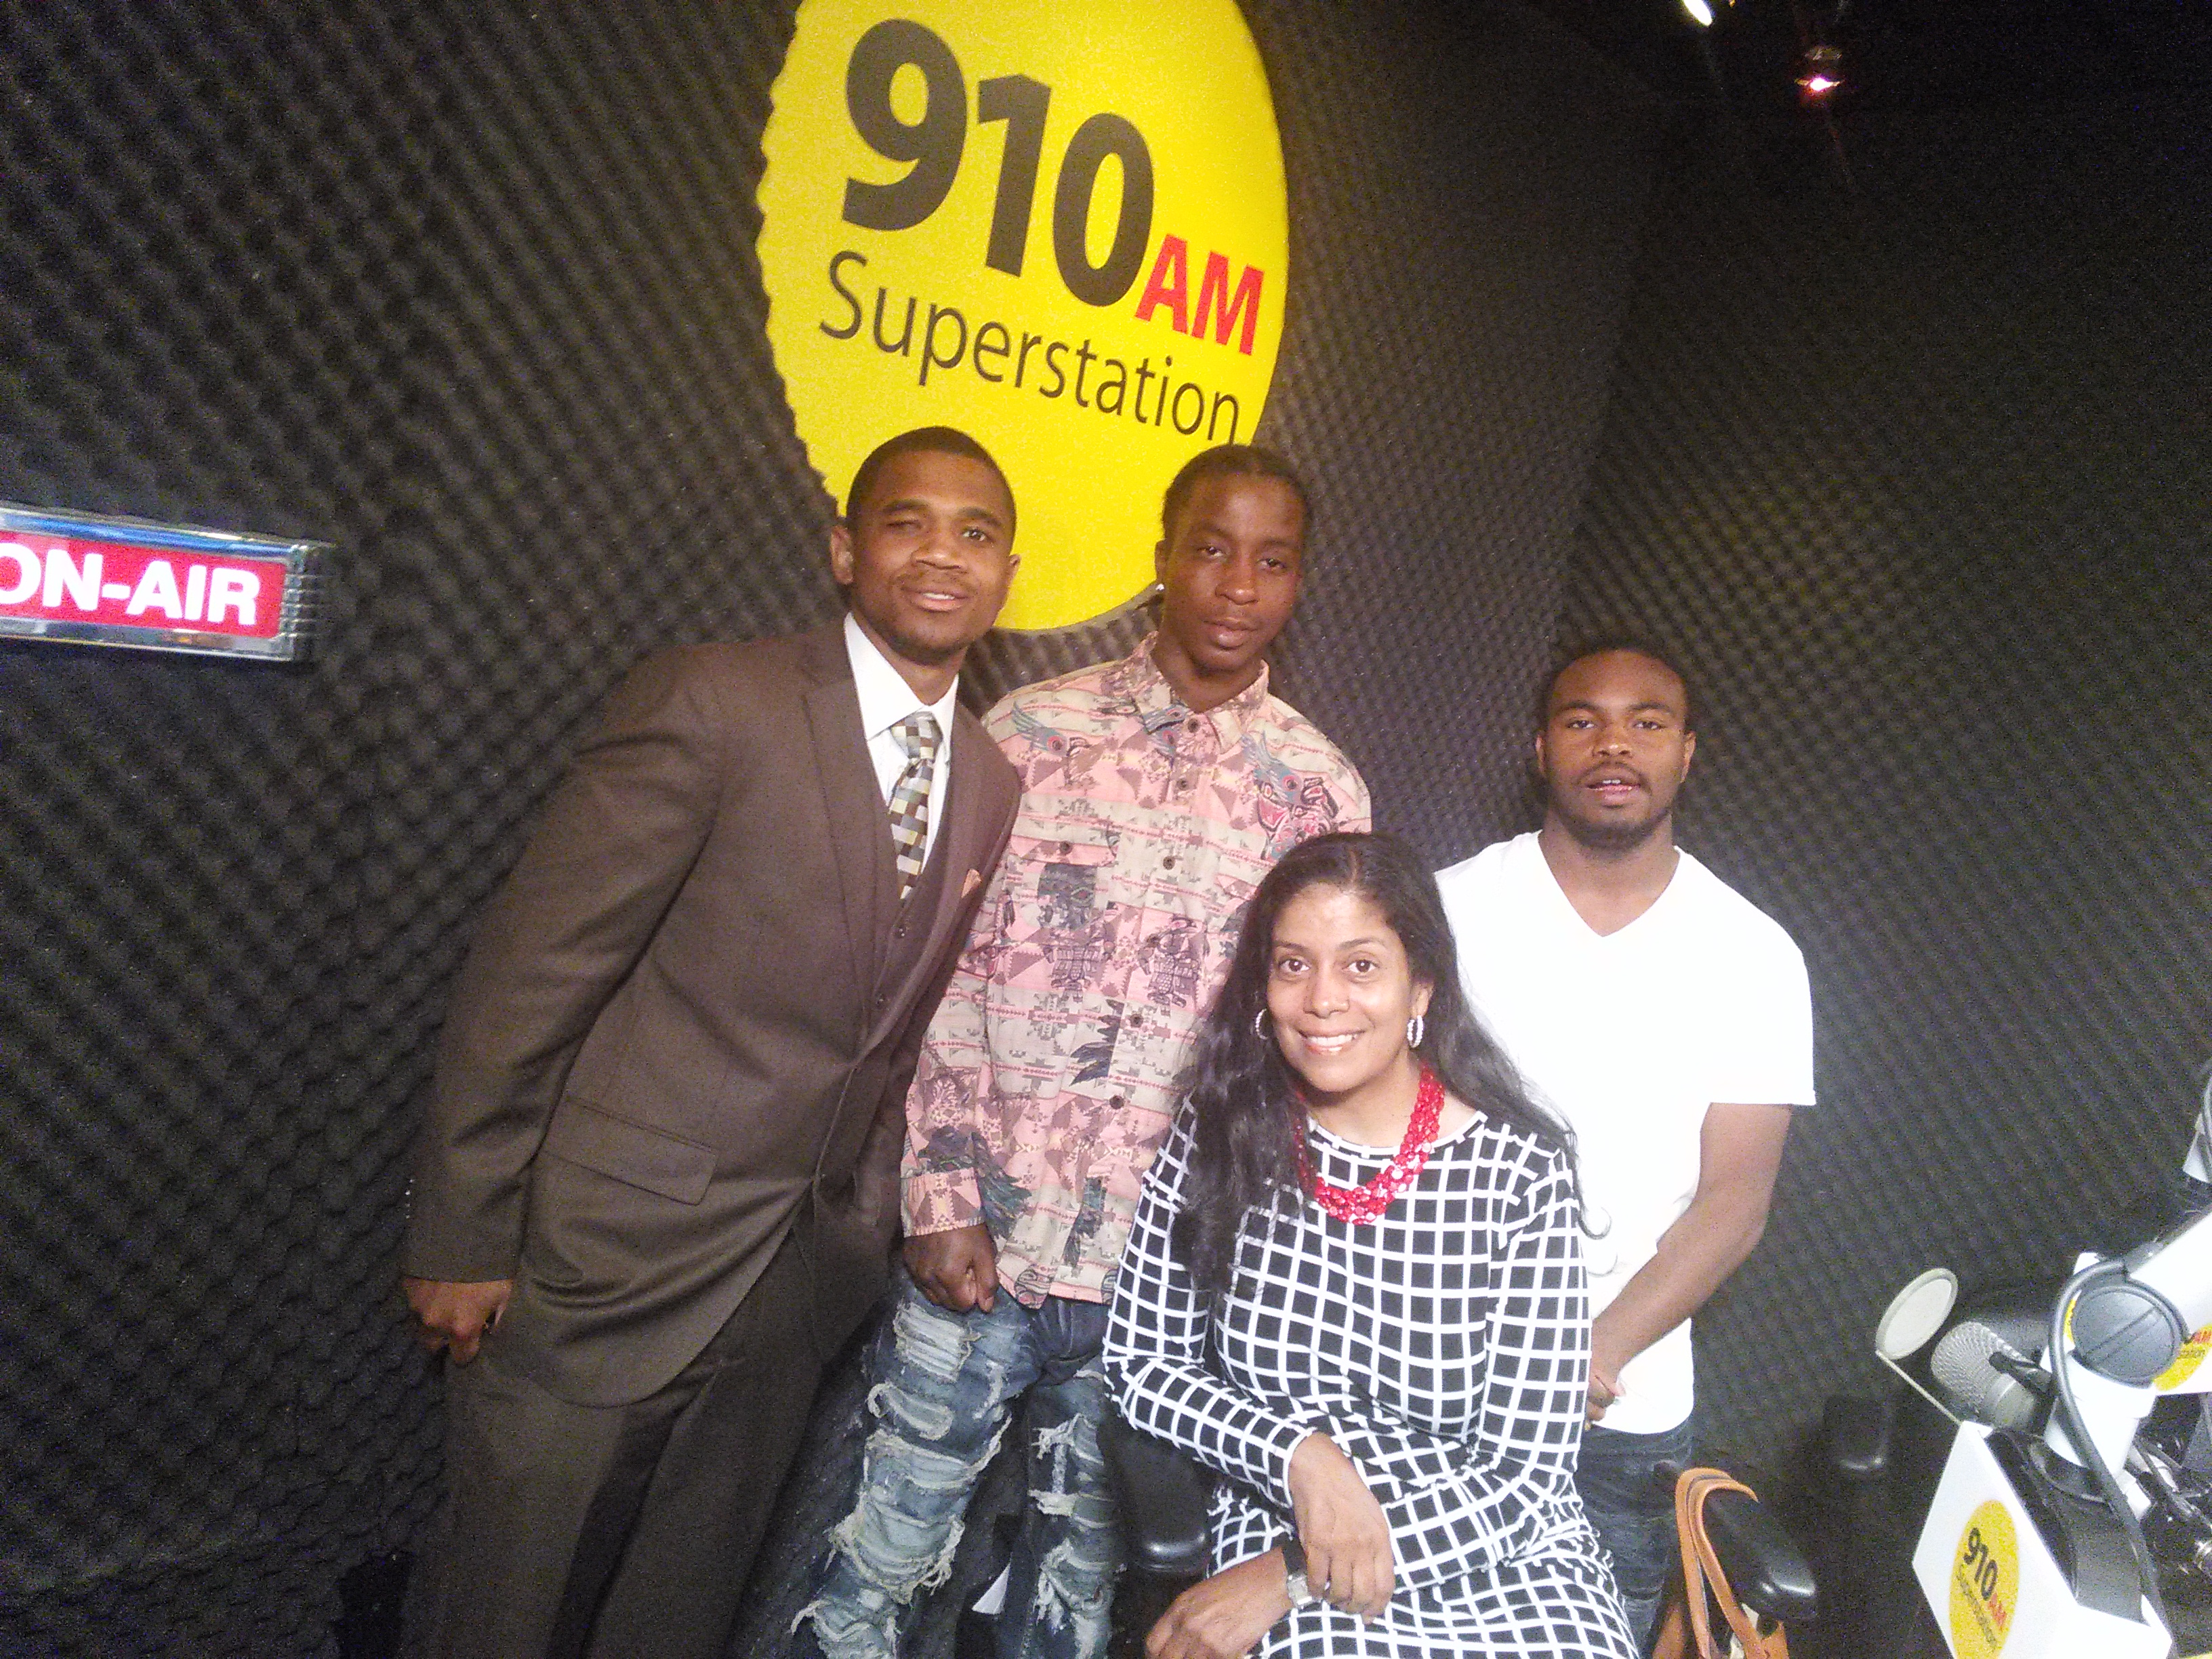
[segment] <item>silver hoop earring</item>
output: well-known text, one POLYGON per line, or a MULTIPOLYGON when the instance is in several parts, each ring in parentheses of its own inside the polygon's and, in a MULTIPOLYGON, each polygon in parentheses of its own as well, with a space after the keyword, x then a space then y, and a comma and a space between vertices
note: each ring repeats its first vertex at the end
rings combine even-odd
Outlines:
POLYGON ((1256 1011, 1253 1024, 1254 1035, 1264 1042, 1268 1035, 1266 1024, 1268 1011, 1263 1007, 1256 1011))
POLYGON ((1409 1048, 1419 1048, 1425 1035, 1425 1022, 1423 1015, 1416 1014, 1409 1018, 1407 1028, 1407 1041, 1409 1048))

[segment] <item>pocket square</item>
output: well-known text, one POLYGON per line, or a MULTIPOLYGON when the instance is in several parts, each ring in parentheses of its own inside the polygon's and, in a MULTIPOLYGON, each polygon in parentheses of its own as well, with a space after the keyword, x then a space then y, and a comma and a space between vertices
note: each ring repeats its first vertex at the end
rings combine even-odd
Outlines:
POLYGON ((961 896, 963 901, 973 894, 981 884, 982 879, 980 872, 971 867, 964 878, 961 893, 961 896))

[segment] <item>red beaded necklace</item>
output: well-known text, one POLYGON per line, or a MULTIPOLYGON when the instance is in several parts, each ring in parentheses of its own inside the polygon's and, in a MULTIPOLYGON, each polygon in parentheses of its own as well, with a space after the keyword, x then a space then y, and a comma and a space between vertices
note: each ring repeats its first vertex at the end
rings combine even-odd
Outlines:
POLYGON ((1369 1182, 1355 1187, 1340 1186, 1320 1178, 1310 1165, 1304 1134, 1298 1137, 1297 1157, 1301 1182, 1326 1212, 1352 1224, 1374 1225, 1391 1204, 1417 1177, 1425 1166, 1439 1124, 1444 1090, 1437 1073, 1424 1062, 1415 1103, 1400 1146, 1390 1164, 1369 1182))

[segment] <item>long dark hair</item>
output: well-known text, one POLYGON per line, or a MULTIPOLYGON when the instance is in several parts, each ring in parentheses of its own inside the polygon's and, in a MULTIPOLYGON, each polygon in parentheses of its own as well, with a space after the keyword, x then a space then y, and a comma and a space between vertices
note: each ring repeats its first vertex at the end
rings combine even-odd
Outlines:
POLYGON ((1199 1035, 1186 1079, 1194 1146, 1173 1237, 1176 1252, 1201 1290, 1226 1295, 1233 1278, 1238 1236, 1249 1210, 1272 1211, 1281 1196, 1298 1194, 1297 1154, 1307 1131, 1307 1110, 1276 1041, 1255 1030, 1255 1018, 1266 1009, 1274 931, 1284 908, 1310 887, 1326 886, 1359 895, 1378 908, 1405 949, 1411 973, 1432 987, 1419 1056, 1437 1071, 1447 1091, 1480 1114, 1571 1155, 1571 1132, 1532 1100, 1520 1076, 1471 1011, 1459 980, 1455 946, 1434 876, 1408 844, 1388 834, 1336 833, 1308 840, 1288 853, 1265 877, 1249 905, 1225 982, 1199 1035))

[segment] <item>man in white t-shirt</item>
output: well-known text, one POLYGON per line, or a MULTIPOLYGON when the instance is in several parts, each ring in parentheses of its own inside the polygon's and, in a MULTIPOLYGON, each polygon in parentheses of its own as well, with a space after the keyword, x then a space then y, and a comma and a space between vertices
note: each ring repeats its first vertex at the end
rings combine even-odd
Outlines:
POLYGON ((1814 1102, 1811 1001, 1802 957, 1782 928, 1673 843, 1672 807, 1695 750, 1688 691, 1680 673, 1644 646, 1608 643, 1576 655, 1552 679, 1534 755, 1547 797, 1542 829, 1492 846, 1438 877, 1471 1001, 1536 1093, 1574 1128, 1589 1231, 1585 1248, 1594 1322, 1589 1417, 1578 1476, 1585 1505, 1613 1557, 1632 1628, 1645 1640, 1674 1554, 1671 1505, 1650 1477, 1660 1461, 1688 1463, 1693 1387, 1690 1319, 1749 1253, 1761 1235, 1792 1109, 1814 1102))

